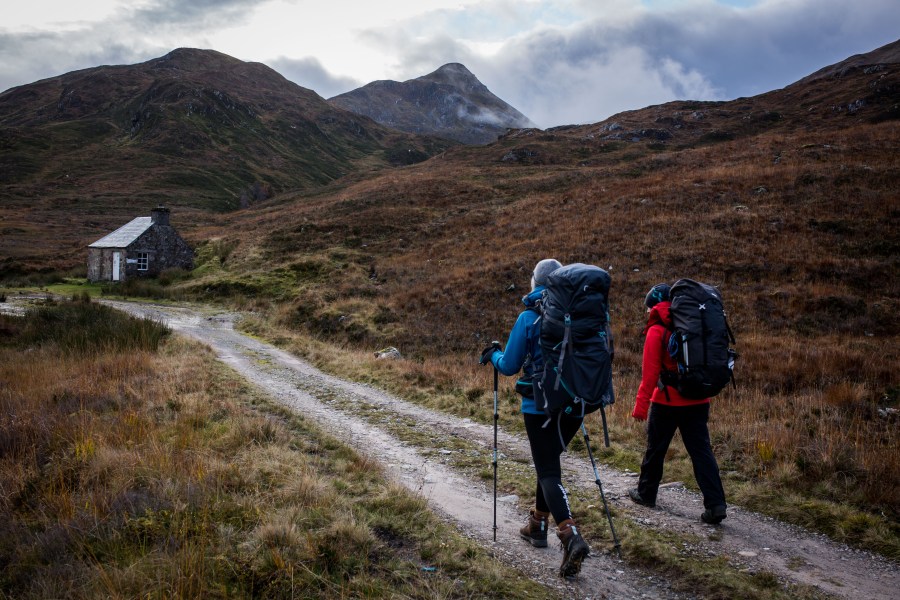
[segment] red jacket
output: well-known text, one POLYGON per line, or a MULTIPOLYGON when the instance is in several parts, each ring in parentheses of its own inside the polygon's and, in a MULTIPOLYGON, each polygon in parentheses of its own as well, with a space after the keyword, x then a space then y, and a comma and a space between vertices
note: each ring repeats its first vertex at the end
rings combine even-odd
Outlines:
POLYGON ((657 386, 661 370, 675 371, 677 367, 675 361, 668 355, 667 344, 671 332, 672 322, 669 314, 671 302, 665 301, 656 304, 649 313, 642 363, 642 378, 637 394, 632 417, 642 420, 647 418, 651 402, 666 404, 673 406, 686 406, 709 402, 709 400, 692 400, 683 398, 671 385, 667 387, 668 395, 657 386))

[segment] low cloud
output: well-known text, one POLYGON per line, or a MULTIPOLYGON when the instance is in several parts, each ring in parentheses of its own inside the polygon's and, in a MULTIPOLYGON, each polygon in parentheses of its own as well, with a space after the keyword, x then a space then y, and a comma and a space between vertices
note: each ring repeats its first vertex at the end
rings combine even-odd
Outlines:
POLYGON ((676 9, 662 12, 646 12, 627 27, 608 28, 603 32, 611 45, 640 45, 655 62, 668 58, 700 73, 730 98, 761 93, 787 85, 822 67, 842 60, 855 53, 866 52, 897 39, 900 28, 900 15, 893 0, 859 0, 851 4, 840 0, 795 0, 790 2, 769 0, 743 10, 706 1, 685 2, 676 9))
MULTIPOLYGON (((465 42, 465 32, 450 30, 430 38, 384 31, 371 33, 368 41, 397 56, 395 71, 406 76, 426 73, 447 61, 463 62, 489 89, 543 127, 600 121, 618 112, 679 99, 719 100, 759 94, 788 85, 810 73, 857 53, 866 52, 897 39, 900 17, 893 0, 859 0, 851 5, 841 0, 765 0, 745 8, 736 8, 708 0, 675 1, 664 11, 643 10, 638 3, 619 0, 619 12, 611 13, 605 5, 593 5, 594 15, 575 25, 554 25, 518 34, 489 55, 472 50, 465 42)), ((454 20, 446 18, 442 26, 450 27, 454 20)))
POLYGON ((698 98, 715 99, 722 96, 705 77, 671 59, 657 61, 641 47, 619 47, 595 54, 593 60, 566 60, 565 55, 540 52, 541 60, 532 62, 527 72, 521 69, 517 60, 509 60, 493 65, 493 71, 488 77, 492 80, 495 93, 509 102, 542 127, 596 122, 615 113, 680 98, 698 98), (516 102, 509 98, 520 98, 516 102))

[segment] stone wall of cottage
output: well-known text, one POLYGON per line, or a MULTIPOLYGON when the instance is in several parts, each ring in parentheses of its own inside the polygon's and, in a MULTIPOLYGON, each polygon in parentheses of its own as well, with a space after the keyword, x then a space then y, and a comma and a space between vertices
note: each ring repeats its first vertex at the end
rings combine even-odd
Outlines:
POLYGON ((188 270, 193 269, 193 251, 171 226, 154 224, 126 249, 124 274, 126 278, 139 277, 154 277, 166 269, 177 268, 188 270), (146 253, 148 257, 147 270, 139 270, 137 261, 140 253, 146 253))

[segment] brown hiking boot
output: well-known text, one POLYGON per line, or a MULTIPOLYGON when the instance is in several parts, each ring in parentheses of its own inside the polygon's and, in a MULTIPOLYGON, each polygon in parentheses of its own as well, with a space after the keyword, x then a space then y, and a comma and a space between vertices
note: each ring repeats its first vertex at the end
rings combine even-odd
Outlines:
POLYGON ((547 532, 549 513, 532 510, 530 513, 527 524, 519 530, 521 537, 529 542, 536 547, 547 547, 547 532))
POLYGON ((589 547, 577 530, 574 520, 568 519, 560 524, 558 530, 557 534, 560 540, 564 554, 563 560, 559 572, 561 577, 573 577, 580 572, 582 562, 589 554, 589 547))

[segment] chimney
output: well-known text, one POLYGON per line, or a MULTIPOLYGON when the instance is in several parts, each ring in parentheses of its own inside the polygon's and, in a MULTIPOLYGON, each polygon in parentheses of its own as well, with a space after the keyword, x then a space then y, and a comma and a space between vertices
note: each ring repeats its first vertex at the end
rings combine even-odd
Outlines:
POLYGON ((155 208, 151 210, 151 220, 154 225, 165 226, 169 226, 169 218, 170 210, 161 205, 160 205, 155 208))

